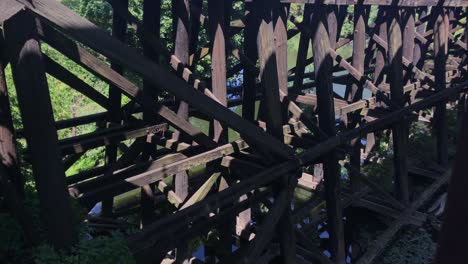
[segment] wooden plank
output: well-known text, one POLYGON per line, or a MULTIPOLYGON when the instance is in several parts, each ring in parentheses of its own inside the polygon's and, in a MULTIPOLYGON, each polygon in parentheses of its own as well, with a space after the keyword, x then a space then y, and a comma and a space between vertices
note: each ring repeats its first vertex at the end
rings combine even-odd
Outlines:
POLYGON ((151 126, 146 126, 139 128, 128 129, 121 131, 117 131, 99 135, 88 137, 83 140, 76 140, 72 138, 65 139, 60 141, 59 144, 62 155, 70 154, 75 153, 81 153, 88 150, 101 146, 107 146, 113 144, 117 144, 122 141, 130 139, 138 138, 146 136, 149 134, 158 133, 162 133, 168 129, 168 125, 164 123, 151 126))
POLYGON ((206 197, 218 178, 222 174, 220 173, 213 173, 205 182, 185 203, 180 207, 180 210, 184 209, 202 200, 206 197))
POLYGON ((101 184, 101 187, 84 194, 79 198, 87 203, 91 203, 100 197, 112 194, 118 194, 121 190, 125 190, 131 187, 139 187, 159 181, 165 178, 190 169, 202 164, 221 158, 226 155, 230 155, 239 149, 241 150, 249 147, 242 141, 235 142, 237 143, 223 145, 217 148, 191 157, 187 157, 181 153, 170 155, 158 160, 141 164, 136 166, 129 167, 115 173, 114 174, 107 184, 101 184), (237 147, 233 148, 233 144, 237 147))
MULTIPOLYGON (((322 6, 318 6, 313 10, 312 21, 313 30, 312 45, 314 57, 315 73, 315 77, 317 84, 317 103, 319 110, 319 124, 321 129, 330 137, 336 136, 333 91, 331 79, 333 62, 331 57, 330 38, 327 32, 326 7, 322 6)), ((325 190, 325 198, 327 202, 327 210, 331 247, 331 252, 335 263, 345 263, 344 227, 342 220, 342 210, 339 197, 340 189, 339 165, 335 153, 332 152, 325 156, 324 168, 325 190)))
POLYGON ((60 157, 57 134, 52 112, 52 107, 39 43, 37 37, 36 25, 33 16, 27 12, 21 12, 3 24, 7 41, 6 45, 11 56, 11 63, 15 85, 17 92, 18 102, 22 110, 21 112, 26 138, 31 155, 31 161, 40 203, 41 218, 46 232, 46 237, 56 249, 65 249, 71 247, 77 240, 77 233, 73 225, 71 209, 68 196, 66 192, 65 173, 60 157))
POLYGON ((154 85, 159 86, 172 93, 182 100, 186 101, 204 113, 226 123, 248 140, 284 158, 292 158, 293 152, 290 148, 265 133, 260 129, 250 124, 234 113, 198 92, 190 88, 181 80, 169 74, 161 67, 152 63, 132 49, 124 46, 119 42, 111 38, 104 32, 88 21, 79 17, 67 8, 61 4, 52 0, 36 0, 34 7, 25 3, 31 10, 40 16, 54 24, 58 25, 70 35, 93 48, 100 51, 109 58, 117 60, 129 68, 139 73, 145 78, 152 81, 154 85), (81 30, 85 27, 90 30, 81 30))
MULTIPOLYGON (((403 50, 402 39, 402 35, 401 22, 398 8, 390 7, 387 11, 389 27, 388 37, 389 75, 390 90, 392 102, 399 108, 403 108, 405 104, 405 100, 403 88, 402 48, 403 50)), ((393 125, 392 128, 393 143, 395 180, 395 192, 397 197, 402 203, 407 204, 409 203, 409 192, 407 155, 408 137, 408 125, 406 121, 402 120, 401 122, 393 125)))
POLYGON ((188 158, 184 160, 167 165, 163 167, 159 167, 149 170, 142 174, 133 176, 126 179, 126 182, 139 186, 143 185, 143 183, 148 184, 160 180, 165 177, 169 176, 184 170, 188 170, 200 164, 208 162, 217 159, 222 158, 220 157, 234 153, 237 149, 241 150, 246 148, 248 146, 244 143, 246 142, 238 141, 233 145, 236 145, 236 149, 232 144, 227 144, 214 149, 192 157, 188 158))
POLYGON ((9 19, 15 15, 19 12, 24 8, 23 5, 13 0, 5 0, 1 2, 0 3, 0 23, 2 24, 9 19))

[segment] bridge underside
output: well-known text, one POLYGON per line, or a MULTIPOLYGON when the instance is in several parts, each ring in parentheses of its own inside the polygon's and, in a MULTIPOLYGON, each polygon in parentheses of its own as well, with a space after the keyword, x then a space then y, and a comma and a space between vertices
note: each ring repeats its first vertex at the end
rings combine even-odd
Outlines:
MULTIPOLYGON (((42 221, 50 242, 57 248, 67 248, 75 243, 77 234, 71 219, 70 198, 89 209, 99 203, 103 206, 99 217, 89 215, 89 223, 98 229, 107 226, 120 227, 122 217, 137 216, 142 231, 128 237, 128 246, 139 263, 182 263, 195 262, 188 243, 196 238, 202 238, 206 263, 215 263, 216 258, 223 263, 345 263, 349 246, 343 211, 348 208, 363 208, 392 219, 388 226, 355 262, 371 263, 404 225, 420 225, 427 216, 421 209, 449 179, 449 147, 454 135, 449 135, 447 111, 464 107, 467 84, 467 1, 401 0, 328 1, 272 0, 172 0, 173 48, 164 47, 160 30, 161 1, 143 0, 141 20, 128 10, 128 0, 107 0, 113 9, 113 26, 111 35, 55 0, 3 0, 0 4, 0 123, 3 186, 22 189, 17 163, 7 161, 23 159, 31 164, 39 194, 42 221), (47 79, 51 76, 99 104, 105 112, 58 121, 54 120, 47 79), (362 169, 365 164, 375 162, 373 152, 389 134, 392 152, 391 191, 362 169), (409 155, 410 126, 416 122, 430 128, 435 138, 436 159, 427 161, 409 155), (40 44, 46 44, 109 85, 108 95, 101 93, 43 52, 40 44), (10 63, 24 127, 13 130, 4 69, 10 63), (67 177, 65 172, 89 151, 105 146, 105 164, 67 177), (326 222, 330 259, 323 254, 324 248, 317 247, 311 234, 326 222), (56 131, 96 123, 95 132, 60 139, 56 131), (288 45, 294 37, 299 38, 296 65, 288 65, 288 45), (28 150, 21 158, 16 156, 15 137, 26 139, 28 150), (197 74, 197 64, 208 61, 212 69, 207 79, 197 74), (301 21, 289 11, 292 4, 303 7, 303 17, 301 21), (134 48, 126 38, 128 29, 138 36, 139 46, 134 48), (232 16, 234 6, 244 8, 241 18, 232 16), (423 191, 413 183, 421 177, 427 183, 423 191), (121 197, 138 197, 129 203, 118 203, 121 197), (346 36, 343 27, 347 22, 355 26, 346 36), (294 198, 299 191, 309 194, 305 200, 294 198), (194 120, 204 123, 209 129, 203 130, 194 120), (206 46, 200 45, 202 37, 209 39, 206 46), (352 50, 351 56, 344 56, 345 49, 352 50), (122 95, 130 99, 122 105, 122 95)), ((20 192, 10 191, 11 200, 20 199, 20 192)))

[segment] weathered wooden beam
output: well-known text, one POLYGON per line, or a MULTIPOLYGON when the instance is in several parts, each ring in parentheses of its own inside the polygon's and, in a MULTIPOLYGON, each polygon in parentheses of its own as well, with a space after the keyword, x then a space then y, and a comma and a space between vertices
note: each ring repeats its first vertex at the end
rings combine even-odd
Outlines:
POLYGON ((172 154, 151 162, 147 162, 136 166, 126 168, 115 173, 108 179, 110 181, 106 184, 101 184, 101 187, 84 194, 78 197, 86 203, 90 203, 101 197, 119 193, 123 190, 127 190, 131 187, 139 187, 159 181, 165 178, 181 172, 189 170, 199 165, 222 158, 223 156, 232 154, 239 150, 249 147, 242 140, 232 144, 227 144, 203 153, 189 157, 181 153, 172 154))
MULTIPOLYGON (((388 18, 389 29, 388 30, 388 55, 390 68, 389 69, 389 77, 391 100, 398 108, 403 108, 405 105, 405 97, 403 89, 403 79, 402 56, 403 52, 402 37, 401 20, 398 8, 394 7, 389 7, 386 11, 388 18)), ((409 188, 407 166, 408 126, 407 121, 403 120, 401 122, 395 123, 392 127, 394 161, 395 181, 395 193, 402 203, 409 204, 409 188)))
MULTIPOLYGON (((330 138, 336 135, 333 91, 331 79, 333 62, 331 54, 330 41, 330 37, 327 31, 326 6, 320 5, 314 8, 312 16, 312 22, 313 30, 312 45, 314 57, 314 61, 317 86, 317 104, 320 110, 319 115, 319 126, 330 138)), ((340 189, 339 164, 335 153, 331 152, 325 158, 324 168, 325 188, 325 198, 327 202, 328 228, 329 228, 331 247, 331 252, 335 263, 345 263, 344 227, 342 220, 342 210, 339 198, 340 189)))
POLYGON ((279 88, 283 93, 287 95, 288 91, 288 82, 287 47, 288 49, 287 42, 288 41, 287 34, 287 21, 289 10, 289 4, 282 4, 278 1, 274 1, 273 12, 274 39, 276 54, 277 69, 278 73, 279 88))
MULTIPOLYGON (((416 38, 415 45, 413 61, 413 65, 420 69, 424 66, 425 59, 427 51, 427 45, 420 38, 416 38)), ((425 22, 421 24, 416 27, 416 36, 421 35, 425 32, 426 26, 425 22)), ((419 19, 420 21, 421 17, 425 17, 427 13, 427 9, 426 8, 422 8, 418 13, 419 13, 419 19)))
MULTIPOLYGON (((378 85, 384 82, 385 72, 384 73, 385 64, 385 60, 387 53, 386 49, 384 47, 377 45, 374 74, 374 84, 378 85)), ((386 13, 384 8, 380 7, 378 13, 378 17, 381 17, 377 21, 376 27, 379 29, 378 34, 380 38, 387 42, 388 37, 387 30, 387 20, 385 19, 386 13)))
POLYGON ((78 136, 74 138, 68 138, 60 141, 59 144, 62 155, 66 155, 74 153, 81 153, 91 149, 96 148, 102 146, 107 146, 113 144, 118 145, 121 141, 143 137, 152 134, 164 133, 164 131, 168 130, 168 126, 166 123, 149 126, 145 126, 137 128, 131 127, 122 127, 125 129, 118 129, 121 127, 117 127, 113 130, 109 130, 109 133, 103 133, 103 131, 99 131, 99 133, 93 133, 90 135, 84 135, 78 136))
POLYGON ((15 1, 11 0, 5 0, 0 3, 0 10, 2 10, 0 13, 0 23, 2 24, 9 19, 14 16, 23 9, 23 5, 15 1))
POLYGON ((198 190, 181 206, 180 209, 181 210, 193 205, 194 204, 201 201, 202 200, 206 197, 213 186, 214 185, 221 174, 222 173, 213 173, 198 190))
MULTIPOLYGON (((174 36, 174 53, 179 59, 181 63, 185 66, 189 66, 189 56, 190 26, 190 16, 189 1, 185 0, 173 0, 172 10, 174 15, 174 24, 173 28, 175 31, 174 36)), ((184 120, 188 120, 189 115, 188 111, 189 107, 187 103, 183 101, 180 101, 178 106, 177 115, 184 120)), ((178 140, 180 136, 180 132, 176 130, 173 135, 173 139, 178 140)), ((187 178, 182 175, 178 178, 187 178)), ((184 181, 184 179, 180 179, 184 181)), ((186 196, 185 194, 182 196, 186 196)))
POLYGON ((60 157, 57 134, 53 117, 52 109, 43 60, 39 44, 35 20, 31 13, 24 11, 4 23, 5 34, 9 51, 18 100, 20 106, 26 138, 31 155, 31 159, 36 185, 39 195, 41 217, 46 233, 47 238, 53 246, 59 249, 65 249, 70 247, 77 241, 77 233, 72 220, 72 214, 68 196, 66 192, 65 173, 60 157))
MULTIPOLYGON (((225 9, 232 4, 229 0, 210 0, 208 3, 208 11, 210 19, 209 22, 209 33, 211 44, 211 79, 212 81, 211 86, 214 96, 218 99, 220 104, 227 106, 226 75, 226 41, 225 37, 227 28, 225 24, 228 14, 225 14, 225 9)), ((214 120, 210 126, 212 126, 214 140, 219 143, 223 144, 227 143, 227 128, 222 125, 219 121, 214 120)))

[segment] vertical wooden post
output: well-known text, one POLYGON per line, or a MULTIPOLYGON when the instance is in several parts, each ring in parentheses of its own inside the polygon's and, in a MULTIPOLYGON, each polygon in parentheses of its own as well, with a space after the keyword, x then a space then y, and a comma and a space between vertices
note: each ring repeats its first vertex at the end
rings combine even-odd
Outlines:
MULTIPOLYGON (((446 66, 448 43, 448 36, 446 20, 444 10, 442 7, 435 7, 433 12, 436 12, 436 18, 434 26, 434 71, 436 90, 439 91, 445 89, 446 83, 446 66)), ((439 164, 444 167, 448 167, 448 134, 446 112, 446 102, 441 102, 436 105, 434 115, 434 127, 436 132, 437 146, 437 160, 439 164)))
MULTIPOLYGON (((384 75, 385 59, 387 52, 384 48, 377 44, 376 60, 374 72, 374 82, 376 85, 382 83, 384 80, 384 75)), ((388 43, 387 24, 386 18, 387 14, 385 7, 379 7, 376 25, 379 29, 379 37, 388 43)))
MULTIPOLYGON (((276 59, 276 66, 279 90, 286 95, 288 94, 288 86, 287 43, 288 39, 287 34, 287 20, 290 4, 283 4, 278 1, 273 1, 273 15, 274 35, 276 59)), ((296 256, 295 241, 295 225, 294 225, 291 213, 291 206, 288 205, 281 217, 278 223, 279 229, 280 246, 281 258, 283 263, 295 263, 296 256)), ((278 185, 279 189, 286 188, 292 184, 290 176, 285 176, 279 181, 278 185)), ((282 110, 281 116, 276 117, 282 120, 283 124, 288 120, 288 110, 286 106, 282 110)), ((288 194, 290 202, 293 196, 292 191, 288 194)), ((281 128, 281 135, 278 139, 283 139, 282 125, 281 128)))
MULTIPOLYGON (((231 0, 208 0, 209 27, 208 28, 211 45, 211 67, 212 91, 221 104, 227 107, 226 72, 226 39, 228 26, 227 22, 230 21, 230 10, 232 6, 231 0)), ((236 216, 232 215, 219 227, 220 239, 218 247, 218 257, 226 257, 231 253, 233 241, 233 233, 235 229, 235 224, 236 216)), ((214 141, 223 144, 228 143, 228 128, 216 120, 210 123, 214 141)), ((223 177, 227 177, 227 173, 223 173, 223 177)), ((217 164, 209 164, 208 166, 212 165, 217 166, 217 164)), ((219 168, 214 169, 219 170, 219 168)))
MULTIPOLYGON (((20 198, 24 196, 24 179, 22 174, 20 173, 14 135, 14 131, 11 112, 10 108, 10 104, 6 81, 5 71, 4 73, 5 64, 0 56, 0 143, 0 159, 5 168, 7 180, 11 182, 15 187, 15 191, 20 198)), ((3 39, 0 35, 0 53, 1 55, 5 47, 3 39)))
POLYGON ((287 19, 289 11, 289 4, 283 4, 276 0, 273 10, 274 26, 274 36, 276 52, 277 69, 278 73, 279 88, 284 94, 288 95, 288 76, 287 53, 287 40, 288 42, 287 33, 287 19))
POLYGON ((192 0, 190 3, 190 22, 191 28, 189 53, 191 57, 190 60, 190 69, 194 70, 199 59, 199 55, 197 53, 199 34, 201 23, 201 19, 203 4, 203 0, 192 0))
MULTIPOLYGON (((402 40, 402 32, 399 11, 397 7, 388 7, 387 12, 389 21, 388 38, 389 76, 391 99, 394 105, 401 108, 405 106, 405 98, 403 90, 403 79, 402 56, 403 51, 402 40)), ((395 123, 392 127, 394 158, 395 184, 395 192, 397 196, 403 203, 408 204, 409 202, 407 153, 408 135, 407 121, 403 120, 398 123, 395 123)))
MULTIPOLYGON (((260 72, 263 95, 263 104, 265 111, 265 119, 268 132, 279 139, 283 139, 283 132, 282 128, 284 121, 281 109, 280 94, 280 83, 279 78, 288 76, 278 75, 278 70, 276 48, 274 27, 273 10, 275 5, 279 4, 279 1, 262 0, 256 2, 260 20, 260 24, 257 37, 257 47, 260 65, 260 72)), ((295 256, 295 246, 294 227, 292 222, 290 205, 287 206, 277 226, 279 233, 282 263, 293 263, 295 256)), ((289 177, 285 176, 274 186, 275 192, 275 196, 279 194, 282 188, 287 188, 289 181, 289 177)), ((282 29, 278 29, 278 34, 282 33, 282 29)), ((281 63, 288 63, 282 59, 281 63)), ((281 70, 288 67, 281 66, 281 70)))
POLYGON ((17 95, 23 121, 24 131, 31 157, 32 166, 40 201, 40 209, 42 221, 45 228, 47 238, 54 247, 60 249, 69 248, 77 239, 76 229, 73 225, 72 215, 69 198, 66 187, 65 173, 61 158, 47 81, 37 34, 36 22, 31 14, 24 11, 4 23, 4 27, 9 53, 11 57, 11 63, 17 95))
MULTIPOLYGON (((152 33, 154 37, 158 40, 160 39, 161 7, 161 0, 143 0, 143 23, 147 31, 152 33)), ((142 41, 143 51, 144 55, 152 60, 157 63, 159 63, 159 55, 157 51, 146 41, 142 41)), ((156 87, 150 86, 149 81, 143 80, 144 90, 147 90, 146 87, 153 89, 159 89, 156 87)))
MULTIPOLYGON (((13 125, 8 92, 4 67, 6 63, 0 57, 0 143, 0 156, 1 160, 0 167, 0 193, 2 194, 4 203, 19 223, 24 233, 27 245, 34 245, 38 242, 33 227, 30 214, 27 209, 23 207, 24 189, 24 179, 22 174, 20 173, 15 142, 13 125)), ((0 54, 3 54, 5 46, 0 31, 0 54)))
POLYGON ((330 43, 330 48, 334 49, 335 51, 336 47, 336 43, 339 36, 338 27, 338 17, 337 19, 338 8, 337 6, 331 5, 332 6, 327 6, 327 21, 328 31, 330 43))
MULTIPOLYGON (((110 106, 108 120, 108 126, 112 126, 119 125, 121 121, 122 117, 121 112, 121 93, 119 89, 113 85, 109 85, 109 98, 110 106)), ((113 12, 112 23, 112 35, 116 38, 122 41, 125 41, 126 31, 127 27, 125 19, 124 19, 117 14, 117 12, 113 12)), ((110 165, 111 164, 116 162, 117 158, 117 144, 111 144, 106 147, 106 164, 110 165)), ((102 215, 107 216, 112 215, 113 211, 113 197, 102 201, 102 215)), ((111 62, 111 68, 120 74, 123 74, 123 68, 121 65, 111 62)), ((128 0, 119 0, 119 5, 128 10, 128 0)))
MULTIPOLYGON (((211 45, 211 69, 212 89, 213 93, 222 105, 227 106, 226 77, 226 43, 225 35, 226 37, 225 13, 224 15, 225 5, 229 5, 231 4, 229 0, 208 0, 209 28, 209 33, 211 45)), ((213 123, 214 137, 214 141, 224 144, 227 142, 227 128, 223 127, 220 122, 214 120, 213 123)))
MULTIPOLYGON (((329 136, 334 136, 336 132, 332 81, 331 80, 333 62, 330 53, 330 38, 327 32, 326 6, 319 4, 314 7, 311 26, 317 27, 312 30, 312 45, 314 57, 315 75, 317 86, 317 104, 319 111, 319 120, 320 128, 329 136)), ((326 201, 327 205, 328 227, 331 245, 331 252, 335 263, 345 263, 345 255, 344 228, 342 220, 342 211, 341 202, 339 198, 340 186, 339 164, 335 153, 332 152, 324 157, 324 172, 326 201)))
MULTIPOLYGON (((244 52, 247 58, 252 62, 256 62, 258 57, 257 53, 256 38, 259 24, 257 13, 255 9, 255 5, 248 1, 245 5, 247 19, 244 31, 244 52)), ((243 67, 243 83, 242 106, 242 117, 247 120, 253 122, 255 118, 256 77, 256 73, 249 67, 243 67)))
MULTIPOLYGON (((353 55, 352 66, 359 71, 360 74, 364 74, 364 70, 366 43, 366 28, 365 7, 361 4, 354 5, 354 23, 353 46, 353 55)), ((356 192, 359 188, 360 183, 359 181, 361 165, 361 140, 359 138, 351 142, 352 146, 352 149, 350 153, 350 164, 354 169, 349 172, 351 184, 351 188, 356 192)), ((356 81, 353 81, 352 85, 347 87, 346 98, 349 103, 352 103, 358 100, 362 99, 363 88, 363 84, 356 81)), ((348 118, 349 121, 348 128, 353 129, 359 122, 361 117, 359 113, 353 113, 348 118)))
MULTIPOLYGON (((423 69, 426 51, 425 47, 427 46, 420 41, 422 40, 416 39, 415 41, 415 45, 413 59, 413 65, 420 69, 423 69)), ((426 23, 421 23, 423 24, 418 25, 416 29, 417 33, 423 35, 425 31, 426 27, 426 23)), ((418 18, 420 18, 426 16, 427 12, 426 13, 426 8, 421 8, 418 13, 418 18)), ((410 59, 412 58, 407 58, 410 59)))
MULTIPOLYGON (((174 17, 175 38, 174 53, 179 59, 184 66, 189 66, 190 34, 190 8, 188 0, 172 0, 172 5, 174 17)), ((184 200, 185 200, 188 195, 188 175, 186 171, 182 171, 174 176, 174 189, 177 196, 184 200)), ((181 241, 178 246, 176 252, 176 264, 188 263, 188 246, 187 242, 181 241)), ((180 101, 178 108, 177 115, 187 121, 189 117, 189 107, 186 102, 180 101)), ((173 139, 180 140, 180 131, 176 130, 173 134, 173 139)))
MULTIPOLYGON (((190 37, 189 30, 189 0, 173 0, 173 5, 175 25, 176 30, 175 39, 175 54, 179 59, 184 66, 187 66, 189 62, 189 41, 190 37)), ((174 179, 175 185, 175 191, 178 196, 184 201, 188 194, 188 176, 186 171, 176 174, 174 179)), ((179 105, 177 115, 183 119, 188 120, 188 103, 181 101, 179 105)), ((179 140, 180 132, 175 130, 174 134, 174 139, 179 140)))
MULTIPOLYGON (((189 29, 190 19, 189 0, 172 0, 172 7, 174 16, 174 20, 175 38, 174 53, 179 59, 183 66, 189 66, 189 56, 190 36, 189 29)), ((181 101, 179 104, 177 114, 180 117, 188 120, 188 103, 181 101)), ((175 131, 173 139, 179 140, 180 135, 180 131, 175 131)))
MULTIPOLYGON (((403 47, 402 56, 409 60, 410 62, 414 59, 415 43, 415 12, 414 8, 405 8, 403 16, 404 16, 403 27, 404 25, 403 36, 403 47)), ((409 70, 404 70, 404 84, 409 84, 412 80, 412 72, 409 70)))
MULTIPOLYGON (((148 33, 152 34, 159 40, 160 31, 161 1, 159 0, 145 0, 143 3, 143 23, 148 33)), ((143 227, 154 220, 154 185, 146 185, 141 188, 141 224, 143 227)), ((145 41, 142 41, 143 53, 146 57, 159 64, 159 55, 149 43, 145 41)), ((143 93, 147 94, 157 102, 160 91, 147 80, 143 80, 143 93)), ((156 145, 152 143, 146 142, 143 151, 143 159, 147 160, 156 153, 156 145)), ((148 125, 157 123, 156 117, 152 111, 145 109, 143 112, 143 119, 148 125)))
MULTIPOLYGON (((296 64, 296 69, 294 77, 294 83, 293 87, 298 90, 303 84, 305 70, 308 50, 309 50, 310 36, 303 32, 301 32, 300 35, 299 45, 298 50, 296 64)), ((309 4, 305 4, 303 18, 303 24, 309 26, 310 24, 310 18, 312 10, 312 5, 309 4)))
POLYGON ((283 122, 281 112, 279 92, 279 86, 277 66, 272 15, 272 3, 269 3, 265 0, 259 0, 264 5, 259 5, 258 9, 261 20, 257 36, 257 48, 260 64, 260 70, 262 89, 264 96, 263 100, 266 112, 265 120, 267 127, 267 131, 278 138, 282 138, 283 134, 282 129, 283 122))

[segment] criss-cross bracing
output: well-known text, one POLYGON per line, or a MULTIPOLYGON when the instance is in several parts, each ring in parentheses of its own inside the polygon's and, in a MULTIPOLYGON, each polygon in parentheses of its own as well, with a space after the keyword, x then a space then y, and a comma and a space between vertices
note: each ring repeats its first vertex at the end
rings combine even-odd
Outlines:
POLYGON ((403 225, 419 225, 427 215, 418 210, 447 182, 449 173, 447 106, 463 106, 467 81, 467 0, 461 0, 323 0, 172 0, 173 49, 161 44, 161 0, 142 0, 142 21, 128 10, 128 0, 108 0, 113 10, 112 35, 77 14, 56 0, 0 0, 0 123, 2 192, 33 241, 34 233, 29 230, 27 216, 20 205, 22 182, 14 138, 25 138, 28 146, 24 159, 31 164, 39 196, 42 221, 49 241, 57 248, 68 248, 77 242, 77 233, 72 221, 71 198, 89 209, 102 201, 102 221, 112 221, 131 214, 140 216, 141 231, 127 237, 128 246, 139 263, 196 263, 188 243, 193 239, 215 233, 215 243, 205 243, 205 263, 238 263, 345 263, 350 248, 345 241, 343 209, 360 206, 393 219, 389 225, 356 261, 360 263, 371 263, 403 225), (102 106, 105 112, 59 121, 54 120, 46 73, 102 106), (381 136, 390 132, 393 146, 392 192, 388 191, 361 169, 381 136), (430 120, 436 143, 437 159, 423 169, 408 155, 409 124, 430 120), (41 51, 41 42, 47 44, 109 85, 109 94, 104 95, 41 51), (106 164, 65 178, 65 171, 90 150, 105 146, 106 164), (23 126, 21 130, 13 130, 4 69, 9 63, 12 70, 23 126), (305 217, 309 222, 309 231, 326 222, 331 259, 326 256, 303 226, 305 217), (57 130, 97 123, 95 132, 58 140, 57 130), (138 200, 126 208, 116 204, 114 197, 139 190, 138 200), (288 45, 296 35, 300 38, 295 66, 288 66, 288 45), (195 70, 201 60, 210 60, 210 78, 202 79, 195 70), (427 177, 430 181, 423 191, 415 191, 411 182, 414 177, 427 177), (293 195, 297 189, 305 189, 313 194, 307 201, 298 204, 293 195), (138 36, 142 47, 133 47, 125 41, 128 27, 138 36), (231 20, 232 7, 240 1, 245 11, 241 19, 231 20), (206 120, 210 128, 206 134, 191 122, 194 118, 206 120), (289 12, 292 4, 304 7, 301 20, 289 12), (130 71, 143 80, 143 85, 134 84, 125 74, 130 71), (342 28, 346 21, 354 25, 354 30, 346 36, 342 28), (201 47, 200 32, 207 32, 208 44, 201 47), (346 58, 340 50, 352 49, 352 56, 346 58), (349 179, 342 178, 341 167, 347 168, 349 179), (432 119, 423 114, 426 109, 433 109, 432 119), (122 95, 130 98, 129 103, 121 105, 122 95), (233 78, 239 81, 237 86, 227 82, 233 78), (236 106, 241 108, 241 114, 231 110, 236 106), (232 40, 241 37, 241 46, 232 40), (378 12, 371 20, 371 11, 378 12))

